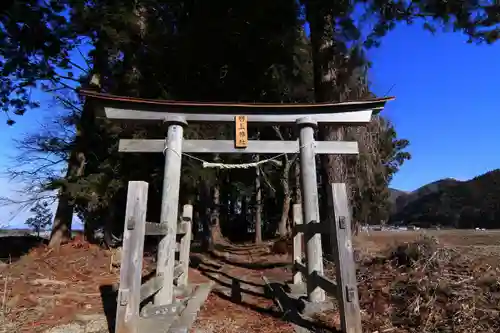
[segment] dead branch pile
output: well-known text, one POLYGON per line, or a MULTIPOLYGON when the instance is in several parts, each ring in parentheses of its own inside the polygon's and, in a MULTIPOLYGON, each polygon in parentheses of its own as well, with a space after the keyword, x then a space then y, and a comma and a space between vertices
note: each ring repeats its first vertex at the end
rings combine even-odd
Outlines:
POLYGON ((359 264, 358 278, 361 308, 363 312, 363 324, 365 332, 423 333, 428 332, 471 333, 476 332, 487 333, 500 332, 500 270, 478 260, 466 257, 454 249, 439 247, 436 239, 425 237, 413 243, 397 246, 382 257, 367 258, 359 264))

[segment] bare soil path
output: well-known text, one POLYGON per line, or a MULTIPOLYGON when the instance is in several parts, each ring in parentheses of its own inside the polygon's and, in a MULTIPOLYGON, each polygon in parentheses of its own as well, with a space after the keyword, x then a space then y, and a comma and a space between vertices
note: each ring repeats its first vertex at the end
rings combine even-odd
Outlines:
POLYGON ((290 279, 292 275, 288 265, 291 259, 285 255, 274 255, 269 253, 269 244, 264 244, 260 246, 219 244, 211 255, 203 254, 192 254, 192 264, 196 268, 191 276, 195 279, 197 275, 205 279, 210 279, 216 281, 216 286, 201 310, 192 332, 220 333, 231 332, 275 332, 290 333, 294 332, 292 325, 284 321, 281 314, 272 300, 265 294, 263 276, 273 281, 284 282, 290 279))

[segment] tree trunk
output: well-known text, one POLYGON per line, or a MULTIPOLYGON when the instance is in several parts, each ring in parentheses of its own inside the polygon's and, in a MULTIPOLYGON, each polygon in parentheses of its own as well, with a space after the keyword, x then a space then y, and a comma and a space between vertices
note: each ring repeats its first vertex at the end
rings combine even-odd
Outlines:
POLYGON ((53 248, 57 248, 62 244, 67 243, 71 238, 71 231, 73 212, 73 207, 70 202, 70 198, 69 195, 65 189, 61 189, 60 191, 58 203, 53 222, 52 229, 49 242, 49 247, 53 248))
POLYGON ((238 229, 237 228, 239 234, 240 230, 241 230, 242 233, 240 237, 240 235, 236 235, 236 236, 241 238, 240 240, 243 239, 247 239, 249 226, 248 217, 248 200, 247 196, 242 196, 241 199, 241 206, 240 225, 241 229, 238 229), (241 236, 245 236, 242 239, 241 236))
MULTIPOLYGON (((260 169, 257 165, 256 170, 255 187, 256 193, 255 226, 255 243, 259 245, 262 241, 262 196, 260 176, 260 169)), ((256 160, 258 163, 259 159, 259 155, 257 155, 256 160)))
POLYGON ((211 200, 210 190, 206 181, 202 181, 200 185, 201 190, 199 203, 200 201, 199 217, 202 224, 203 231, 202 238, 202 247, 204 251, 212 251, 213 249, 212 227, 211 222, 210 209, 209 204, 211 200))
POLYGON ((220 204, 220 187, 218 183, 216 183, 213 188, 212 199, 212 204, 213 206, 211 210, 211 234, 212 242, 215 243, 220 242, 223 236, 220 227, 220 214, 219 210, 220 204))
POLYGON ((236 206, 238 199, 238 197, 234 195, 233 189, 231 185, 233 181, 233 178, 231 177, 231 173, 228 173, 228 184, 229 184, 228 188, 229 214, 230 216, 229 221, 231 221, 235 219, 236 215, 236 206))
MULTIPOLYGON (((49 242, 49 247, 56 248, 67 242, 71 239, 71 231, 74 208, 73 200, 74 194, 71 190, 71 186, 79 180, 84 174, 85 164, 87 163, 85 154, 88 140, 87 134, 92 133, 95 125, 94 120, 94 110, 90 104, 85 103, 79 120, 76 126, 75 147, 71 153, 68 162, 68 170, 65 177, 66 184, 60 190, 58 204, 54 218, 51 234, 49 242)), ((107 51, 104 46, 99 43, 96 46, 96 51, 94 55, 94 66, 93 70, 94 74, 91 76, 89 84, 87 88, 94 89, 99 89, 101 85, 99 73, 107 66, 108 62, 107 51)), ((87 233, 91 232, 87 229, 87 233)))
MULTIPOLYGON (((314 85, 315 93, 315 103, 339 101, 339 96, 337 84, 337 73, 334 66, 335 56, 335 48, 333 16, 333 11, 315 1, 308 1, 306 4, 306 13, 310 26, 311 42, 313 62, 314 85)), ((321 169, 322 177, 321 192, 323 196, 321 208, 321 220, 329 224, 334 220, 334 214, 332 200, 328 196, 327 186, 332 183, 337 182, 344 182, 347 184, 345 163, 342 156, 338 155, 321 155, 321 169)), ((343 136, 343 129, 327 126, 320 126, 319 131, 319 140, 342 140, 343 136)), ((329 254, 332 248, 330 244, 329 237, 322 237, 322 243, 325 254, 329 254)))
POLYGON ((230 220, 229 218, 230 214, 230 208, 229 210, 230 202, 230 183, 228 175, 226 173, 222 181, 222 185, 220 188, 220 195, 219 218, 219 225, 221 229, 221 234, 223 229, 225 231, 228 224, 230 220))
POLYGON ((289 194, 285 194, 283 199, 282 212, 280 221, 279 226, 279 233, 280 237, 284 238, 288 236, 288 225, 290 210, 291 197, 289 194))
POLYGON ((285 158, 285 163, 282 175, 281 181, 283 192, 283 199, 282 212, 278 230, 280 237, 284 238, 288 236, 288 227, 287 229, 289 218, 291 197, 291 193, 289 183, 290 171, 291 165, 291 161, 287 158, 285 158))
MULTIPOLYGON (((51 234, 49 242, 49 247, 56 248, 65 243, 71 240, 71 233, 72 221, 74 210, 74 206, 72 202, 72 198, 71 185, 79 179, 83 175, 85 164, 85 156, 83 152, 81 152, 83 143, 83 130, 81 129, 77 129, 76 143, 76 151, 72 152, 68 165, 68 170, 65 179, 66 184, 60 189, 59 199, 58 204, 54 218, 51 234)), ((85 106, 82 115, 82 119, 80 122, 80 128, 84 120, 84 116, 88 117, 88 113, 92 117, 92 112, 85 112, 85 106)))
POLYGON ((295 172, 294 176, 295 186, 295 198, 294 202, 297 204, 302 204, 302 195, 300 179, 300 163, 297 163, 296 161, 294 170, 295 172))
MULTIPOLYGON (((223 237, 220 226, 220 213, 221 191, 220 182, 218 181, 219 177, 219 171, 215 171, 217 172, 215 179, 215 181, 211 195, 210 216, 211 231, 211 235, 212 243, 217 243, 221 241, 223 237)), ((214 157, 214 161, 219 161, 219 156, 217 153, 214 157)), ((207 191, 210 191, 210 186, 208 186, 207 191)))

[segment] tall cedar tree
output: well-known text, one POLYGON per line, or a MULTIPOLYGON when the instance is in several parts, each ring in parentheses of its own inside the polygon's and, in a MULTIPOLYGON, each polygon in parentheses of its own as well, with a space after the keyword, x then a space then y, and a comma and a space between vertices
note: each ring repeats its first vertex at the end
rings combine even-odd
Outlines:
MULTIPOLYGON (((89 37, 97 50, 91 56, 94 72, 99 75, 100 89, 106 92, 143 97, 203 100, 260 101, 280 102, 298 98, 290 96, 290 90, 307 95, 298 87, 295 70, 297 35, 302 24, 294 4, 287 1, 235 4, 227 0, 210 6, 201 1, 187 3, 174 1, 167 6, 155 1, 147 1, 147 10, 139 10, 141 3, 126 1, 120 4, 96 2, 67 2, 71 10, 71 29, 64 29, 64 24, 49 30, 48 41, 57 39, 64 42, 69 39, 68 30, 81 37, 89 37), (276 76, 290 76, 287 85, 276 85, 276 76)), ((496 39, 496 30, 486 33, 477 27, 495 27, 495 7, 485 9, 489 17, 475 17, 473 22, 469 14, 481 8, 473 2, 460 2, 460 6, 447 3, 412 2, 408 4, 389 2, 332 3, 325 1, 304 1, 307 17, 310 24, 314 73, 314 92, 316 101, 341 100, 346 96, 340 83, 350 80, 352 70, 363 64, 352 63, 346 56, 353 49, 351 42, 359 39, 353 13, 355 5, 367 4, 369 16, 377 18, 374 32, 362 44, 362 48, 377 45, 385 32, 394 27, 396 22, 426 15, 435 18, 439 24, 449 24, 449 16, 458 18, 456 26, 465 31, 474 39, 490 42, 496 39), (345 77, 341 82, 339 73, 345 77)), ((87 220, 107 220, 119 226, 122 222, 123 202, 127 181, 132 178, 145 179, 152 183, 151 204, 158 203, 161 181, 162 156, 125 156, 116 153, 117 134, 122 135, 160 137, 164 134, 159 128, 145 128, 121 129, 105 124, 102 135, 91 137, 82 136, 80 148, 71 154, 85 161, 85 167, 81 174, 71 179, 77 193, 70 194, 78 213, 87 220), (89 147, 103 147, 97 151, 91 151, 89 147)), ((227 137, 229 131, 223 127, 201 128, 192 128, 186 136, 211 137, 227 137)), ((45 72, 40 70, 33 75, 27 70, 35 67, 28 61, 18 65, 17 78, 31 82, 45 78, 45 72)), ((185 162, 185 180, 190 179, 192 191, 200 187, 195 185, 196 178, 214 182, 215 174, 203 178, 191 161, 185 162)), ((68 48, 51 53, 44 43, 32 48, 48 59, 64 59, 68 48)), ((56 6, 34 10, 49 11, 46 17, 63 17, 56 6)), ((328 129, 321 131, 326 139, 333 134, 343 135, 344 131, 334 131, 328 129)), ((335 177, 334 169, 324 163, 329 182, 335 177)), ((2 39, 11 47, 18 37, 2 39)), ((89 125, 88 133, 94 133, 95 125, 89 125)), ((345 165, 346 161, 338 159, 338 165, 345 165)), ((53 62, 55 67, 68 64, 53 62)), ((32 54, 28 50, 22 54, 28 57, 32 54)), ((6 59, 13 60, 13 55, 7 55, 6 59)), ((194 193, 189 197, 196 198, 199 194, 194 193)), ((70 220, 64 222, 68 226, 72 225, 70 220)), ((88 118, 82 115, 82 123, 88 118)))

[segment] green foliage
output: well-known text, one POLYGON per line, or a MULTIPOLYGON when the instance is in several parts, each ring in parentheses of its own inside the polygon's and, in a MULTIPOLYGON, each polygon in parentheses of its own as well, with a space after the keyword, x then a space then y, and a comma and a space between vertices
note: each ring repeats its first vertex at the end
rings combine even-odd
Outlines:
POLYGON ((308 13, 308 19, 314 23, 319 23, 318 18, 333 18, 332 26, 334 39, 337 43, 335 47, 337 52, 346 54, 350 42, 363 40, 361 44, 367 48, 379 46, 386 34, 395 28, 400 23, 410 24, 421 23, 423 28, 433 33, 439 30, 462 32, 469 37, 469 42, 479 42, 492 43, 498 41, 500 29, 500 6, 494 2, 483 2, 475 0, 411 0, 371 0, 349 1, 307 0, 301 0, 300 2, 308 13))
MULTIPOLYGON (((29 108, 38 106, 38 101, 31 99, 31 89, 44 81, 61 83, 66 79, 78 82, 73 71, 75 67, 69 56, 71 50, 83 40, 90 40, 94 45, 101 44, 106 46, 90 53, 100 64, 93 62, 110 91, 127 91, 132 95, 158 98, 192 98, 208 100, 229 100, 238 95, 240 101, 251 101, 263 99, 273 91, 272 79, 288 71, 295 72, 299 57, 289 58, 283 62, 282 51, 293 46, 298 29, 289 27, 301 25, 306 17, 312 26, 323 24, 321 18, 332 17, 327 30, 332 30, 335 44, 329 57, 342 64, 351 50, 378 46, 386 34, 401 22, 411 24, 420 21, 425 29, 434 32, 440 28, 462 32, 470 37, 470 41, 493 43, 499 38, 500 5, 476 0, 456 1, 361 0, 354 1, 300 0, 301 7, 286 1, 246 1, 235 4, 230 1, 219 1, 215 4, 199 1, 170 1, 167 7, 162 1, 129 1, 115 2, 52 0, 48 1, 26 0, 8 2, 0 6, 0 106, 4 111, 22 115, 29 108), (130 70, 140 62, 142 82, 153 77, 145 89, 136 82, 137 72, 130 70), (112 70, 122 70, 121 80, 112 80, 112 70), (258 57, 263 48, 273 50, 268 57, 258 57), (153 55, 162 57, 162 62, 147 61, 153 55), (244 61, 248 66, 239 66, 244 61), (265 28, 267 36, 262 38, 265 28)), ((282 87, 278 93, 285 96, 292 91, 282 87)), ((14 120, 9 116, 8 123, 13 124, 14 120)))
POLYGON ((406 150, 409 144, 408 140, 402 139, 398 137, 394 127, 390 122, 379 116, 375 116, 364 135, 354 135, 353 139, 357 139, 360 144, 360 154, 353 165, 352 161, 348 165, 348 169, 356 171, 350 177, 350 182, 354 192, 352 201, 354 220, 364 223, 373 224, 385 223, 388 219, 392 208, 391 203, 389 185, 394 174, 398 171, 402 164, 412 157, 406 150))
MULTIPOLYGON (((426 28, 451 27, 467 34, 475 41, 493 42, 497 37, 498 7, 482 5, 474 1, 347 1, 304 0, 299 3, 285 0, 267 1, 171 1, 166 5, 160 1, 126 1, 119 2, 87 1, 18 2, 2 9, 0 43, 2 77, 0 81, 1 108, 20 114, 37 103, 29 99, 29 88, 46 81, 57 87, 66 87, 63 76, 83 86, 91 74, 98 76, 100 91, 116 94, 148 98, 207 101, 264 102, 312 102, 321 85, 313 76, 314 66, 330 65, 336 76, 336 81, 326 87, 332 100, 359 99, 370 97, 368 48, 380 45, 383 36, 400 22, 424 22, 426 28), (314 27, 324 32, 327 38, 331 32, 334 43, 323 55, 325 63, 313 59, 313 44, 303 29, 305 19, 314 27), (68 55, 82 41, 88 41, 92 49, 85 57, 92 69, 79 78, 68 55), (68 22, 63 14, 63 8, 70 12, 68 22), (13 89, 20 84, 25 90, 13 89)), ((122 230, 127 181, 140 179, 150 182, 148 220, 159 220, 164 158, 161 154, 122 154, 117 151, 119 137, 163 138, 165 129, 160 126, 116 125, 105 122, 95 122, 91 105, 76 99, 66 104, 67 120, 59 122, 68 130, 35 133, 23 148, 39 157, 49 153, 53 158, 41 171, 25 170, 17 176, 30 178, 38 191, 59 190, 68 195, 75 211, 89 226, 98 227, 107 224, 118 231, 122 230), (69 165, 61 176, 48 166, 56 160, 69 165)), ((345 129, 346 137, 358 140, 362 151, 358 159, 347 159, 350 183, 354 193, 352 202, 356 219, 369 223, 387 219, 389 212, 389 183, 402 164, 411 157, 407 152, 409 141, 399 138, 393 125, 381 116, 376 116, 372 125, 365 129, 345 129)), ((184 156, 181 183, 181 203, 192 201, 198 213, 202 210, 204 196, 218 186, 221 191, 221 208, 228 219, 234 219, 243 203, 248 206, 240 223, 251 223, 255 191, 255 170, 219 171, 202 168, 200 161, 184 156)), ((266 220, 265 228, 274 229, 283 201, 283 169, 274 165, 264 165, 262 179, 266 220)), ((185 132, 186 138, 209 139, 233 139, 232 126, 212 124, 208 125, 190 125, 185 132)), ((264 126, 260 128, 249 127, 250 137, 268 140, 295 139, 293 128, 264 126)), ((201 154, 196 157, 211 161, 218 158, 227 163, 251 162, 255 156, 218 156, 201 154)), ((296 189, 292 173, 286 176, 292 190, 296 189)))
POLYGON ((367 46, 375 46, 379 44, 381 38, 389 31, 395 28, 397 22, 403 22, 411 24, 419 21, 423 22, 423 27, 431 32, 435 32, 440 28, 447 30, 459 31, 465 33, 469 38, 469 42, 481 42, 492 43, 497 41, 499 37, 500 11, 500 7, 496 2, 491 3, 474 0, 466 0, 468 1, 457 0, 449 1, 445 0, 431 1, 427 0, 409 1, 405 0, 395 1, 390 1, 386 0, 382 1, 361 1, 367 4, 367 13, 366 17, 373 16, 378 20, 367 40, 367 46))
POLYGON ((27 219, 25 223, 27 225, 30 227, 39 235, 41 231, 45 230, 45 228, 51 224, 53 215, 52 214, 48 204, 45 200, 41 202, 37 202, 30 210, 31 213, 33 213, 33 216, 27 219))
POLYGON ((72 42, 72 33, 67 27, 69 23, 64 16, 64 7, 61 1, 48 1, 27 0, 23 1, 9 1, 0 7, 0 108, 7 113, 8 118, 7 122, 10 126, 16 122, 9 116, 10 110, 16 115, 23 115, 27 109, 39 106, 39 102, 31 98, 32 89, 45 80, 50 80, 55 77, 56 69, 69 69, 69 52, 72 42))

